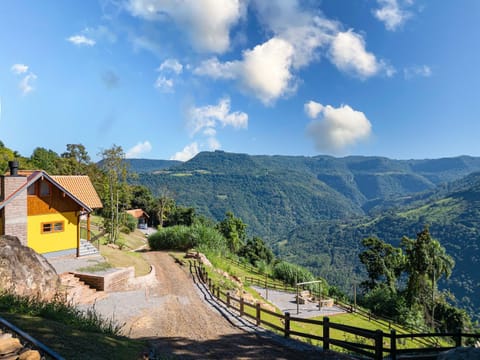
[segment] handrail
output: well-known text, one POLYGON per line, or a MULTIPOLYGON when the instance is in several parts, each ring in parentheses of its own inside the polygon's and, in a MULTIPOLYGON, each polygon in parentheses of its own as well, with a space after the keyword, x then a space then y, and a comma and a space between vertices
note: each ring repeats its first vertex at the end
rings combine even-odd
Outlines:
POLYGON ((55 360, 64 360, 64 358, 54 351, 28 334, 6 320, 0 317, 0 324, 16 334, 27 341, 28 343, 32 344, 34 348, 38 350, 42 353, 47 355, 55 360))

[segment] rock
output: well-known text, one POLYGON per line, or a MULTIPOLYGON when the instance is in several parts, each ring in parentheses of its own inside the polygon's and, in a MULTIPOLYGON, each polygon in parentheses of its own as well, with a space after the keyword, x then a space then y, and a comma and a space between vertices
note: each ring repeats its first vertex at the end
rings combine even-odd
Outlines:
POLYGON ((6 338, 1 340, 0 343, 0 355, 8 354, 12 353, 17 352, 23 347, 18 338, 9 337, 11 338, 6 338))
POLYGON ((459 347, 442 353, 438 355, 437 359, 440 360, 480 360, 480 348, 468 347, 459 347))
POLYGON ((198 256, 200 263, 206 266, 211 267, 212 267, 212 265, 205 255, 203 253, 199 253, 198 256))
POLYGON ((39 352, 35 350, 29 350, 25 351, 19 355, 18 360, 41 360, 41 356, 39 352))
POLYGON ((36 297, 42 300, 51 300, 57 295, 60 283, 59 277, 51 264, 41 255, 37 253, 32 249, 21 244, 17 237, 6 235, 0 236, 0 288, 10 291, 18 295, 36 297))

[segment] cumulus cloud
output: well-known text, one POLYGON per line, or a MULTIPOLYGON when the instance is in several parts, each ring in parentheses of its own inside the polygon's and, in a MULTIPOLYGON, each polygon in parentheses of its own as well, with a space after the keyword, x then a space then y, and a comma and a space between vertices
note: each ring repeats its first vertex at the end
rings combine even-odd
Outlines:
POLYGON ((383 22, 387 30, 394 31, 405 23, 406 20, 412 16, 412 13, 404 8, 405 7, 412 4, 413 0, 405 0, 401 6, 400 1, 402 0, 377 0, 377 2, 380 7, 373 11, 374 16, 379 20, 383 22))
POLYGON ((212 136, 213 132, 218 125, 223 127, 230 126, 236 129, 247 128, 248 126, 248 116, 246 113, 237 111, 232 113, 230 110, 230 99, 227 97, 221 99, 217 105, 209 105, 201 107, 193 107, 188 110, 188 127, 192 136, 203 130, 204 135, 212 136))
POLYGON ((37 78, 37 75, 31 71, 29 71, 29 67, 24 64, 15 64, 11 66, 11 71, 16 75, 21 75, 22 77, 18 85, 24 96, 34 90, 33 84, 37 78))
POLYGON ((223 63, 219 62, 217 58, 212 58, 201 63, 194 71, 195 74, 208 76, 217 79, 235 79, 239 81, 243 89, 248 93, 252 93, 265 104, 270 104, 278 98, 295 90, 294 77, 291 71, 294 50, 292 45, 284 39, 274 37, 262 44, 256 46, 252 49, 244 51, 242 60, 232 61, 223 63))
POLYGON ((144 154, 149 153, 152 149, 152 147, 149 141, 143 141, 145 142, 140 142, 138 143, 127 151, 125 155, 126 158, 137 158, 144 154))
POLYGON ((154 86, 156 88, 163 92, 168 93, 172 93, 174 90, 174 83, 173 79, 167 78, 163 76, 159 76, 156 80, 154 86))
POLYGON ((180 30, 186 32, 192 44, 197 50, 218 53, 222 53, 229 49, 230 43, 230 30, 240 19, 243 15, 245 10, 243 1, 239 0, 226 0, 222 1, 222 6, 218 6, 218 0, 200 0, 192 1, 170 0, 129 0, 126 7, 129 12, 134 16, 153 21, 166 21, 173 20, 180 30))
POLYGON ((244 52, 244 59, 242 69, 242 81, 245 87, 249 90, 253 90, 264 104, 268 104, 283 95, 293 90, 291 67, 293 59, 294 48, 289 42, 279 38, 273 38, 263 44, 257 45, 254 49, 244 52))
POLYGON ((310 122, 307 127, 307 135, 313 139, 316 149, 320 151, 330 151, 336 153, 343 149, 369 137, 371 133, 371 124, 363 112, 357 111, 347 105, 343 105, 338 108, 336 108, 311 101, 305 104, 305 110, 308 116, 315 119, 310 122))
POLYGON ((170 71, 176 74, 181 74, 183 69, 183 65, 176 59, 167 59, 161 64, 157 70, 161 72, 164 71, 170 71))
POLYGON ((199 147, 196 141, 184 147, 182 151, 175 153, 169 160, 187 161, 189 160, 199 153, 199 147))
POLYGON ((308 65, 313 61, 319 59, 320 55, 319 51, 330 42, 333 35, 339 31, 340 25, 338 22, 327 19, 317 10, 305 10, 301 8, 298 1, 274 1, 254 0, 253 3, 261 23, 276 36, 288 41, 294 48, 293 59, 293 67, 298 68, 308 65))
POLYGON ((406 79, 410 79, 416 77, 428 77, 432 76, 432 71, 430 67, 426 65, 417 65, 409 67, 408 67, 404 69, 404 76, 406 79))
POLYGON ((22 74, 27 72, 29 67, 27 65, 23 64, 14 64, 13 66, 12 64, 11 71, 15 74, 22 74))
POLYGON ((346 32, 340 32, 337 34, 332 42, 330 49, 330 58, 334 65, 340 70, 362 78, 370 77, 378 73, 384 66, 381 62, 377 61, 375 55, 367 51, 365 47, 365 42, 362 36, 350 30, 346 32))
POLYGON ((297 83, 296 71, 325 56, 341 71, 363 79, 382 73, 391 76, 395 73, 395 69, 382 60, 377 59, 373 53, 367 51, 364 38, 352 30, 343 31, 341 23, 328 19, 318 10, 304 9, 300 6, 309 6, 294 0, 284 1, 274 1, 250 0, 260 22, 272 36, 269 40, 243 52, 242 59, 222 62, 216 56, 204 61, 192 71, 197 75, 210 77, 214 79, 233 80, 237 81, 245 92, 253 95, 259 99, 266 105, 270 105, 279 98, 295 92, 297 83))
POLYGON ((96 44, 95 40, 94 40, 83 35, 74 35, 67 38, 67 40, 75 45, 80 46, 93 46, 96 44))
POLYGON ((317 116, 324 108, 325 107, 321 104, 314 101, 309 101, 304 105, 304 109, 308 116, 313 119, 317 117, 317 116))
POLYGON ((206 76, 210 77, 214 79, 236 79, 240 74, 241 61, 233 61, 221 62, 215 57, 203 61, 198 67, 196 67, 193 71, 194 74, 199 75, 206 76))

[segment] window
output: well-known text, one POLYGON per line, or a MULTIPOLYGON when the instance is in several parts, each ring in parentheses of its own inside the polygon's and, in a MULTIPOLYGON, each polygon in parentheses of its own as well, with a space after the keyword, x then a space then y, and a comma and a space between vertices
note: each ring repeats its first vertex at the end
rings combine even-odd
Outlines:
POLYGON ((48 182, 43 180, 40 182, 39 189, 39 195, 42 197, 50 196, 50 186, 48 182))
POLYGON ((43 223, 42 222, 41 227, 42 233, 48 233, 63 232, 64 230, 64 222, 62 221, 59 222, 43 223))
POLYGON ((29 196, 30 195, 35 195, 36 193, 36 191, 35 184, 33 184, 29 186, 27 190, 29 196))

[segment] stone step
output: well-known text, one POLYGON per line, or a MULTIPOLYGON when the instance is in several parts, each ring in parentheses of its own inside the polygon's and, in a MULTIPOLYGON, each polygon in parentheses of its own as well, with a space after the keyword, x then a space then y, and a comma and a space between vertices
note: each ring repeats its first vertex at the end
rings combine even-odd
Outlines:
POLYGON ((98 291, 90 287, 78 278, 71 273, 65 273, 60 275, 61 282, 65 289, 66 293, 66 301, 75 304, 89 304, 102 299, 108 296, 108 294, 102 291, 98 291))

